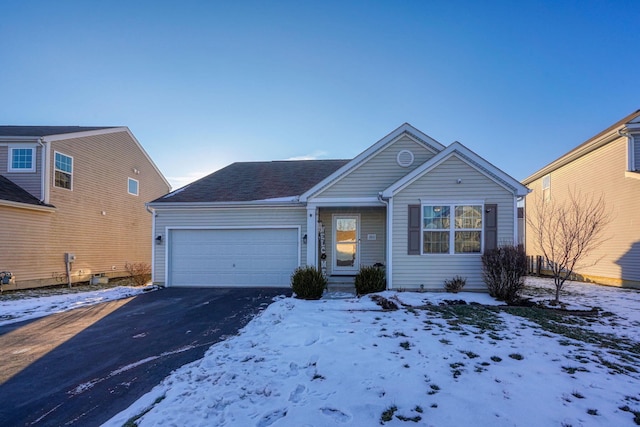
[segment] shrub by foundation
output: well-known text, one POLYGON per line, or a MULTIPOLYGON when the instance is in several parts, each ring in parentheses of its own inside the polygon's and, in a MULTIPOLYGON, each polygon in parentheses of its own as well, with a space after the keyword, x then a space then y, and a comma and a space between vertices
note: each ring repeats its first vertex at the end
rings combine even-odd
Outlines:
POLYGON ((488 288, 490 295, 495 298, 510 303, 515 302, 518 298, 524 286, 524 277, 526 274, 526 255, 522 246, 505 245, 485 252, 482 257, 483 278, 488 288))
POLYGON ((376 266, 362 266, 355 278, 355 282, 356 294, 361 295, 379 292, 386 290, 386 273, 384 267, 376 266))
POLYGON ((291 286, 296 298, 310 300, 316 300, 321 298, 327 286, 327 281, 323 274, 317 269, 311 266, 307 266, 303 267, 298 267, 293 273, 291 277, 291 286))
POLYGON ((449 280, 445 280, 444 285, 445 285, 445 289, 447 292, 456 293, 462 290, 466 283, 466 278, 459 276, 455 276, 453 279, 449 280))

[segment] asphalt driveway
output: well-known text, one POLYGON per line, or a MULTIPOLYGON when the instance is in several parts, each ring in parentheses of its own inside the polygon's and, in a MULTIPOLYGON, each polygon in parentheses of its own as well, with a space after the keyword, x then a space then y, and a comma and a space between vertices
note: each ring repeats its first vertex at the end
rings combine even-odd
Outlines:
POLYGON ((98 426, 129 406, 142 395, 149 391, 172 371, 185 364, 201 358, 211 345, 237 333, 249 320, 271 303, 274 296, 291 293, 289 289, 180 289, 168 288, 117 301, 113 301, 29 321, 0 326, 0 426, 60 426, 65 425, 98 426))

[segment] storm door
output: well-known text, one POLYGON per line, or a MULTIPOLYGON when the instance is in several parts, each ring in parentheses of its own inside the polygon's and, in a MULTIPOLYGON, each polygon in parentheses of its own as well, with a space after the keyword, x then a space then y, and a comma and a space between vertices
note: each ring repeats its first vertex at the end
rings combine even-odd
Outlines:
POLYGON ((332 266, 334 274, 354 274, 358 272, 359 268, 359 227, 360 219, 359 215, 341 215, 333 215, 333 257, 332 266))

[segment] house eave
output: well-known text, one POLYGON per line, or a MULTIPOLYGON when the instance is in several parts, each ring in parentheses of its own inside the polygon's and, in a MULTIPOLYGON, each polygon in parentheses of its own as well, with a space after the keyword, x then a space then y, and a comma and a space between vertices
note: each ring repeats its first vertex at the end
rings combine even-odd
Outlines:
POLYGON ((58 210, 53 206, 40 205, 4 200, 0 200, 0 206, 2 206, 20 209, 32 210, 46 212, 54 212, 58 210))
POLYGON ((150 209, 159 210, 186 209, 204 209, 237 208, 246 208, 259 207, 263 208, 267 207, 271 208, 302 207, 306 205, 305 203, 290 201, 282 201, 261 200, 257 201, 218 202, 165 202, 147 203, 147 205, 150 209))
POLYGON ((623 138, 619 131, 635 132, 640 131, 640 124, 634 121, 640 117, 640 110, 637 110, 603 131, 578 146, 521 181, 523 184, 527 185, 560 168, 593 151, 619 138, 623 138))

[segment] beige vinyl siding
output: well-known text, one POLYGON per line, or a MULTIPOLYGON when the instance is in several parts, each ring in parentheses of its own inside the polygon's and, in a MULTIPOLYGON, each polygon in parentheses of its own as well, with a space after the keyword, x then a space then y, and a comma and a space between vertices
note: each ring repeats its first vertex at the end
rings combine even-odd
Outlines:
POLYGON ((445 280, 452 279, 456 274, 467 278, 465 290, 482 290, 487 289, 481 277, 481 254, 431 255, 407 255, 408 205, 421 204, 421 200, 455 201, 482 201, 486 204, 498 204, 498 244, 513 244, 515 221, 515 200, 512 193, 454 155, 401 191, 393 199, 393 214, 392 279, 394 288, 418 288, 423 284, 425 289, 443 289, 445 280), (459 178, 462 182, 457 184, 459 178))
POLYGON ((325 240, 327 260, 327 273, 332 274, 331 269, 334 249, 333 244, 333 225, 332 216, 335 214, 360 214, 360 219, 359 235, 360 243, 358 249, 360 252, 360 266, 368 266, 378 263, 385 263, 386 259, 385 253, 386 249, 386 208, 325 208, 320 209, 318 217, 325 227, 325 240), (375 240, 368 240, 368 234, 376 234, 375 240))
MULTIPOLYGON (((7 178, 27 191, 31 194, 39 199, 42 199, 42 183, 41 179, 42 159, 42 150, 40 146, 35 147, 35 172, 8 172, 9 158, 9 146, 0 146, 0 173, 7 178)), ((27 143, 24 148, 29 148, 34 147, 34 143, 27 143)), ((14 148, 20 145, 16 143, 9 143, 14 148)))
MULTIPOLYGON (((237 208, 217 208, 203 209, 195 208, 173 209, 164 209, 162 207, 156 210, 155 235, 163 235, 163 244, 155 245, 154 274, 154 283, 165 284, 166 261, 168 246, 166 239, 166 229, 171 228, 207 228, 280 227, 293 227, 300 226, 300 236, 307 234, 306 227, 306 207, 254 208, 249 207, 237 208)), ((300 259, 303 264, 306 259, 306 252, 308 244, 313 244, 313 238, 309 237, 307 245, 301 244, 301 250, 300 259)))
POLYGON ((362 165, 316 196, 321 198, 346 197, 377 197, 378 193, 382 191, 420 165, 432 157, 434 153, 405 135, 368 160, 362 165), (414 163, 409 167, 400 167, 396 160, 398 153, 403 150, 410 150, 414 155, 414 163))
MULTIPOLYGON (((13 229, 9 230, 2 227, 4 233, 8 233, 17 249, 8 251, 9 260, 0 267, 16 273, 18 287, 37 286, 62 282, 66 284, 64 254, 70 252, 77 256, 71 271, 72 281, 87 281, 93 274, 104 273, 113 277, 126 275, 125 262, 140 262, 151 263, 152 233, 152 215, 146 210, 145 203, 167 193, 169 189, 164 180, 127 132, 117 132, 52 142, 52 152, 57 151, 73 157, 73 191, 53 186, 53 172, 50 183, 50 203, 56 207, 55 212, 43 213, 20 209, 3 210, 2 214, 8 216, 13 229), (136 197, 127 193, 128 176, 140 182, 140 195, 136 197), (136 175, 132 169, 136 169, 141 172, 136 175)), ((53 154, 49 167, 53 170, 53 154)))
MULTIPOLYGON (((576 269, 577 273, 599 283, 615 285, 625 284, 640 285, 640 220, 638 216, 640 209, 640 180, 624 177, 627 166, 627 138, 618 138, 612 142, 556 170, 551 172, 551 197, 553 201, 565 200, 570 190, 580 191, 584 194, 593 194, 598 197, 603 193, 607 208, 612 214, 612 220, 606 229, 605 242, 585 260, 582 266, 576 269)), ((528 185, 534 191, 526 197, 527 217, 533 219, 535 200, 540 194, 540 179, 528 185)), ((539 255, 540 251, 536 248, 532 233, 528 233, 526 246, 528 255, 539 255)))

